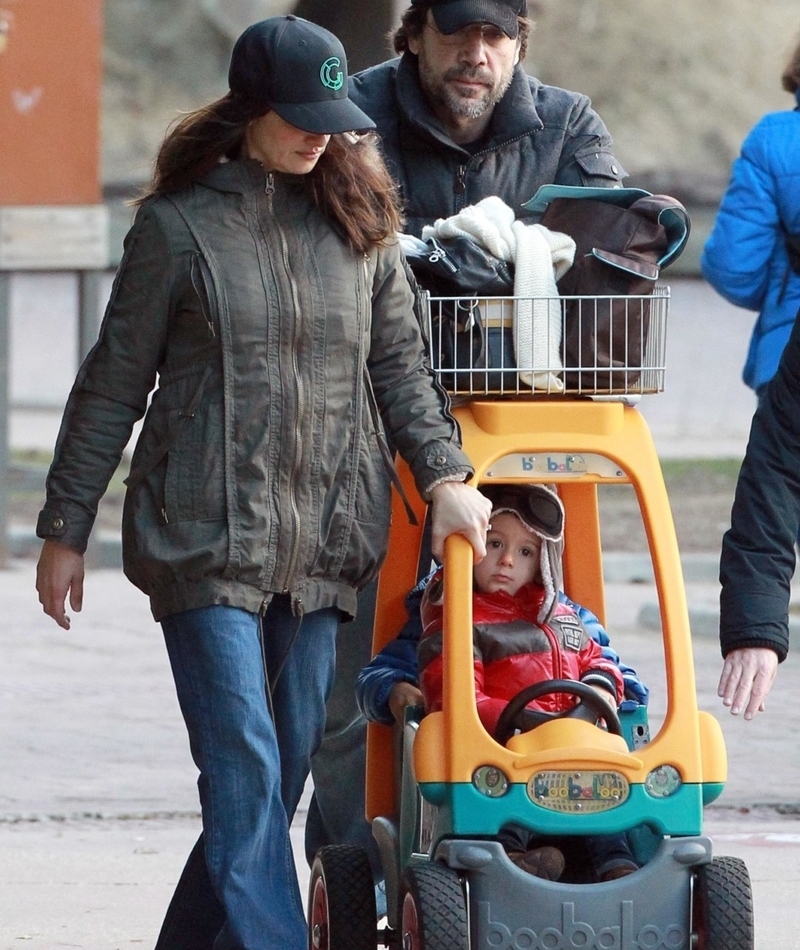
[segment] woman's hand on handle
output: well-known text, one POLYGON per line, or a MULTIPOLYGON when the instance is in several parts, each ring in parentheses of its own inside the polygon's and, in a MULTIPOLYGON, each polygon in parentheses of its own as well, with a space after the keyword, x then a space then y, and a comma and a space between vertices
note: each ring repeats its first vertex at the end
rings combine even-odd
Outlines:
POLYGON ((68 630, 70 626, 70 619, 65 610, 66 601, 68 594, 70 610, 78 612, 82 609, 84 574, 84 556, 73 549, 56 541, 48 539, 44 541, 37 566, 36 587, 43 610, 48 616, 52 617, 59 626, 68 630))
POLYGON ((732 650, 725 658, 717 693, 722 699, 724 705, 729 706, 732 714, 737 715, 744 708, 744 720, 751 720, 757 712, 765 710, 765 701, 776 675, 779 658, 773 649, 759 647, 749 647, 732 650))
POLYGON ((491 502, 475 488, 462 482, 442 482, 431 490, 432 508, 432 550, 434 557, 441 561, 443 554, 445 538, 451 534, 459 533, 465 537, 473 547, 475 564, 486 555, 486 535, 492 508, 491 502))

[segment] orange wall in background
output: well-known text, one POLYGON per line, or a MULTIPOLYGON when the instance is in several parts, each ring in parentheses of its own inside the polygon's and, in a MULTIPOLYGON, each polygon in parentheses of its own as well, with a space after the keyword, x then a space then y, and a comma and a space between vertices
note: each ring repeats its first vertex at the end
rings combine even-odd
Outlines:
POLYGON ((0 0, 0 205, 79 205, 100 203, 100 114, 102 35, 102 0, 0 0))

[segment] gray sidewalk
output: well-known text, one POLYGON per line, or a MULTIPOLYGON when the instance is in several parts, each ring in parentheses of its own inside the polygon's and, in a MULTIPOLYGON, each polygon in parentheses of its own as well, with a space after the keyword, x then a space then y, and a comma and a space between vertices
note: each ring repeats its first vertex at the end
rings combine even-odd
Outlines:
MULTIPOLYGON (((0 950, 72 948, 99 950, 152 945, 178 875, 199 828, 195 776, 158 626, 152 622, 145 598, 114 569, 88 572, 84 611, 73 618, 73 629, 65 633, 41 613, 33 588, 34 562, 18 561, 0 575, 0 598, 5 607, 0 622, 0 887, 0 950)), ((701 703, 722 721, 730 758, 730 779, 721 800, 708 812, 710 825, 719 829, 722 852, 736 850, 740 827, 731 828, 729 819, 757 806, 751 826, 760 834, 797 832, 797 823, 781 816, 800 811, 800 761, 796 755, 800 710, 794 701, 800 654, 792 655, 782 669, 770 705, 770 714, 747 724, 725 713, 715 695, 720 659, 715 636, 703 635, 695 639, 697 685, 701 703)), ((608 623, 614 645, 651 685, 653 716, 658 717, 663 699, 659 636, 640 622, 643 608, 656 600, 651 583, 609 582, 608 623)), ((717 587, 710 581, 690 581, 687 586, 689 605, 714 602, 717 587)), ((758 887, 766 887, 775 869, 763 850, 764 870, 753 875, 758 887)), ((300 812, 293 833, 299 857, 304 813, 300 812)), ((796 888, 800 867, 786 875, 785 886, 796 888)), ((298 856, 303 888, 309 873, 298 856)))

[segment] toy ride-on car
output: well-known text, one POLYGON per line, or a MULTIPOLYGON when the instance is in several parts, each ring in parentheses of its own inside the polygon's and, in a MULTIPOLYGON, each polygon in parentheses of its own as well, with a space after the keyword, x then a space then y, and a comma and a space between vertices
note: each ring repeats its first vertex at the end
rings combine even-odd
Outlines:
MULTIPOLYGON (((571 681, 548 681, 524 691, 509 703, 494 736, 485 731, 476 709, 472 635, 472 548, 458 535, 447 539, 444 559, 443 702, 440 712, 409 708, 403 729, 369 724, 366 808, 380 852, 387 902, 385 925, 376 924, 373 876, 365 852, 349 847, 322 848, 312 868, 309 909, 310 947, 320 950, 370 950, 380 945, 415 950, 754 950, 749 874, 739 858, 713 856, 711 840, 702 834, 703 808, 721 793, 728 769, 721 728, 712 715, 698 709, 689 623, 676 537, 658 457, 645 420, 628 397, 595 399, 562 391, 557 394, 473 392, 455 411, 478 484, 541 482, 556 487, 565 507, 564 591, 606 622, 598 492, 604 485, 622 485, 635 493, 652 561, 663 631, 653 650, 664 658, 665 715, 656 732, 643 705, 599 712, 609 728, 571 717, 556 716, 527 731, 518 731, 520 712, 541 692, 570 690, 590 704, 589 688, 571 681), (576 867, 556 882, 533 876, 512 862, 497 836, 508 825, 519 826, 538 836, 576 843, 588 836, 625 833, 640 868, 627 876, 599 883, 576 867)), ((424 530, 410 524, 396 497, 390 546, 380 577, 374 639, 375 652, 395 637, 405 618, 404 597, 416 582, 424 530)), ((423 524, 424 506, 414 493, 408 469, 400 465, 400 476, 423 524)), ((648 366, 639 366, 634 381, 640 393, 648 366)), ((653 333, 653 300, 648 300, 649 332, 653 333)))

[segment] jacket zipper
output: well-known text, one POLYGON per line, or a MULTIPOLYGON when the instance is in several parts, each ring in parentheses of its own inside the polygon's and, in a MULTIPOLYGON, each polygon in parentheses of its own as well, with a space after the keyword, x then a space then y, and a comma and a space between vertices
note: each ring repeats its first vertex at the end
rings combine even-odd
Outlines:
MULTIPOLYGON (((457 213, 465 207, 467 186, 466 179, 469 166, 474 160, 484 155, 489 154, 516 142, 528 137, 529 133, 525 133, 503 142, 492 148, 487 148, 479 151, 472 154, 467 164, 463 164, 458 166, 454 188, 456 208, 457 213)), ((532 131, 537 132, 541 131, 539 128, 532 131)))
MULTIPOLYGON (((295 318, 293 322, 294 338, 292 342, 292 368, 296 381, 297 401, 293 429, 296 433, 303 417, 304 394, 302 387, 302 378, 298 368, 296 340, 300 306, 297 285, 291 270, 288 255, 288 244, 280 222, 276 217, 275 224, 280 241, 282 262, 289 281, 295 318)), ((281 587, 284 593, 290 593, 290 583, 295 574, 300 548, 300 534, 299 530, 300 516, 294 489, 301 466, 302 456, 302 439, 294 439, 294 457, 292 463, 289 484, 289 498, 291 518, 291 550, 281 587)), ((272 198, 275 192, 274 176, 271 171, 267 176, 265 191, 268 197, 269 209, 272 213, 272 198)))
POLYGON ((464 205, 466 190, 466 183, 467 165, 460 165, 457 171, 456 180, 454 188, 456 209, 457 212, 463 209, 464 205))
POLYGON ((213 340, 217 337, 214 326, 206 306, 206 300, 210 299, 207 283, 202 270, 202 265, 198 256, 192 256, 190 271, 190 279, 198 299, 202 315, 207 325, 210 339, 213 340), (198 281, 198 271, 199 273, 199 284, 198 281))
POLYGON ((542 628, 547 636, 550 643, 553 656, 553 663, 554 679, 560 679, 564 678, 563 671, 563 660, 557 638, 549 626, 543 624, 542 628))

